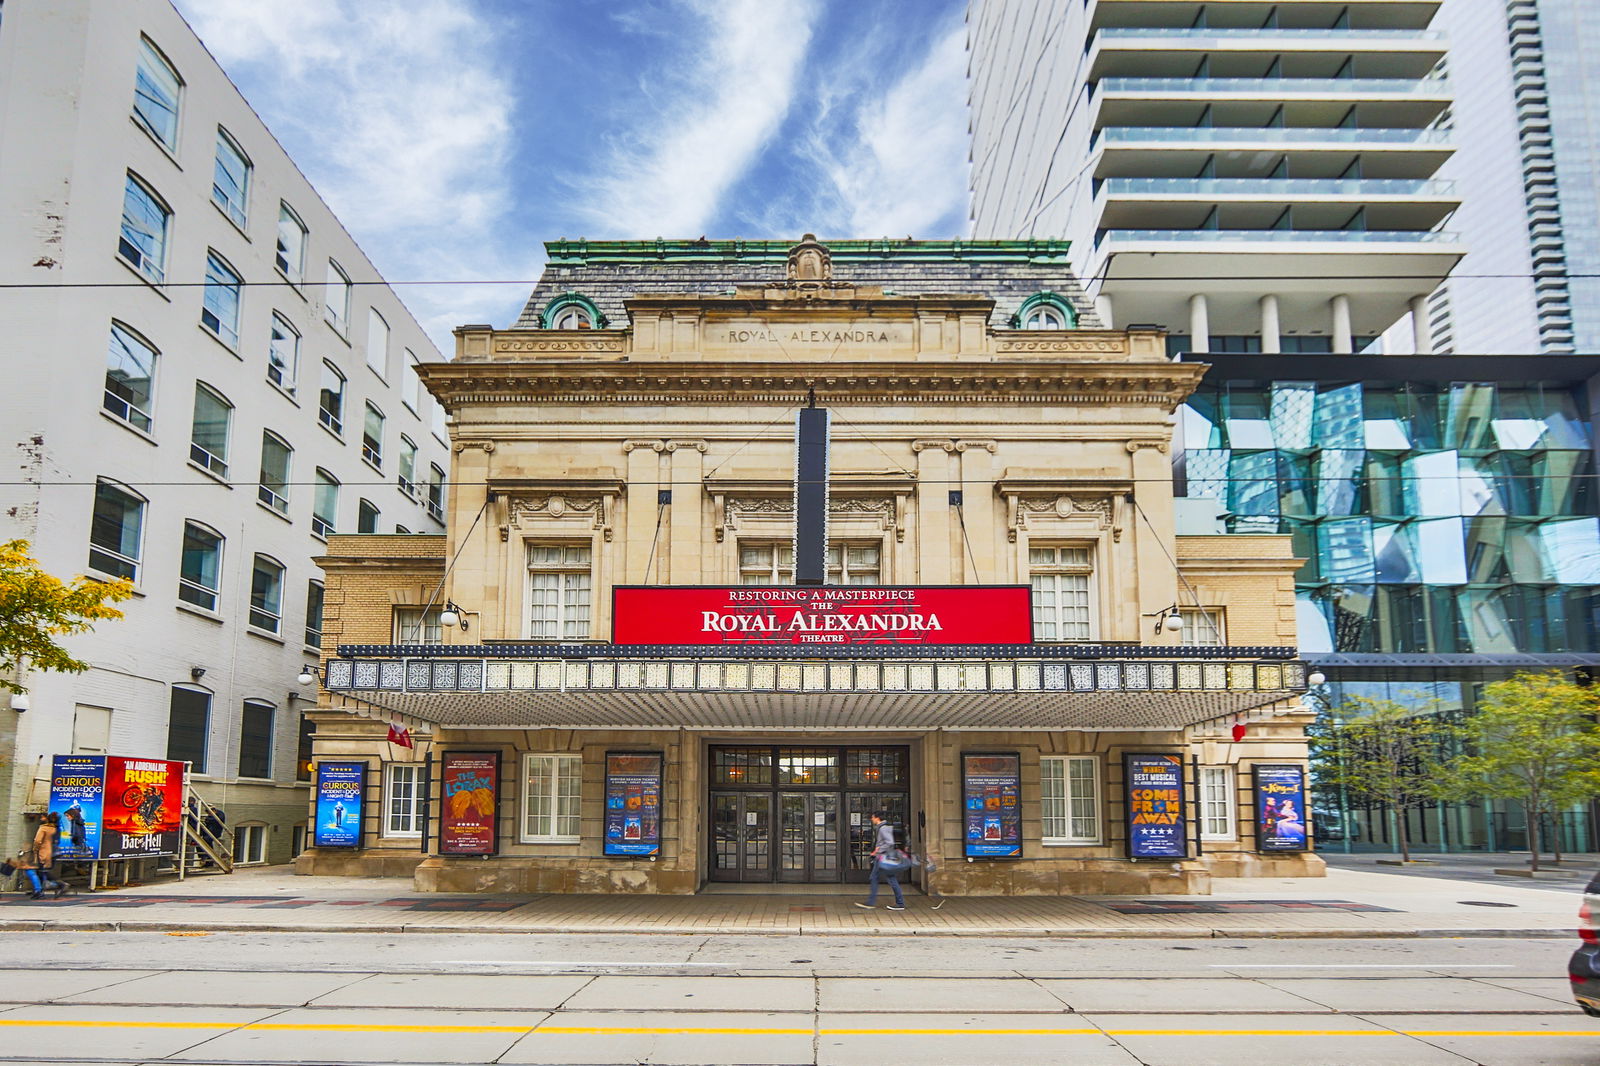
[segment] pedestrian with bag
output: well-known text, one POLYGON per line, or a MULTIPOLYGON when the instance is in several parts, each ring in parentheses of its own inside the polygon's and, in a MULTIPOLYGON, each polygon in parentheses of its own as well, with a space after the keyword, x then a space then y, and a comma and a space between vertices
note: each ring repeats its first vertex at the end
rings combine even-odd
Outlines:
POLYGON ((856 901, 855 906, 873 910, 881 880, 887 880, 893 891, 895 902, 888 909, 898 911, 905 910, 904 898, 898 878, 910 868, 910 859, 897 845, 893 828, 882 813, 873 813, 870 818, 875 831, 875 846, 872 855, 874 861, 869 881, 869 894, 866 902, 856 901))
POLYGON ((42 818, 31 848, 23 857, 26 861, 19 865, 29 879, 33 890, 29 897, 33 899, 40 899, 47 888, 54 889, 55 898, 59 898, 69 889, 65 883, 55 878, 51 872, 55 861, 56 841, 59 834, 59 814, 48 811, 42 818))

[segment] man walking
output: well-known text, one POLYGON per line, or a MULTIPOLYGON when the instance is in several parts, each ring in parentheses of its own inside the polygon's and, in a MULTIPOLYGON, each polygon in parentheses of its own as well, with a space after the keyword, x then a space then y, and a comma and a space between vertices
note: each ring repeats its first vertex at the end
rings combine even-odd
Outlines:
POLYGON ((895 902, 888 909, 898 911, 905 910, 904 899, 898 877, 910 865, 896 844, 893 827, 889 825, 881 813, 872 813, 871 820, 876 833, 874 849, 872 853, 873 865, 869 882, 869 895, 865 902, 855 902, 856 906, 866 909, 874 908, 881 878, 887 880, 893 890, 895 902))

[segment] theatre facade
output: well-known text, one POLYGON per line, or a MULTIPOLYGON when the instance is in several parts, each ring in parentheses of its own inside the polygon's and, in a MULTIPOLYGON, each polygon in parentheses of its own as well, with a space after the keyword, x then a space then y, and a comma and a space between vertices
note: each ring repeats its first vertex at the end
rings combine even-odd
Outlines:
POLYGON ((815 241, 552 242, 544 275, 514 327, 461 326, 454 362, 421 367, 426 386, 449 411, 453 455, 446 535, 330 535, 325 556, 324 649, 314 735, 313 845, 297 860, 303 873, 412 874, 419 891, 696 893, 721 882, 788 887, 866 880, 874 811, 902 827, 913 849, 938 857, 943 894, 1205 893, 1218 877, 1320 875, 1309 841, 1303 665, 1294 648, 1294 555, 1287 535, 1177 533, 1170 462, 1173 413, 1205 374, 1204 364, 1169 363, 1160 333, 1100 329, 1070 274, 1061 242, 815 241))

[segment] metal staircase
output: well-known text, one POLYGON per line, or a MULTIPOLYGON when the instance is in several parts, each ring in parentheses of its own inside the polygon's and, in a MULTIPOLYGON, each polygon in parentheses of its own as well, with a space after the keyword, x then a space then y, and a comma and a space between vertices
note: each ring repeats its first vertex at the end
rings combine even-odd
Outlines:
POLYGON ((231 873, 234 867, 233 838, 218 810, 199 796, 191 793, 190 804, 183 825, 180 877, 202 874, 231 873))

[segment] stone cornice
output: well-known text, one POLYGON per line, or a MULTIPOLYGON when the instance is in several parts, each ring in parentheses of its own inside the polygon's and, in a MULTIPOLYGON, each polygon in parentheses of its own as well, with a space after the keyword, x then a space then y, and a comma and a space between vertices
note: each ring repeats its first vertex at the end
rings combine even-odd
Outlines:
POLYGON ((809 362, 777 363, 595 363, 563 361, 423 364, 418 368, 431 390, 450 409, 469 403, 592 402, 792 403, 804 400, 808 389, 815 389, 820 400, 838 406, 891 403, 964 404, 1070 403, 1084 405, 1153 405, 1172 412, 1193 390, 1204 376, 1205 364, 1159 362, 1106 364, 1085 362, 1040 364, 1034 361, 945 361, 848 364, 809 362))

